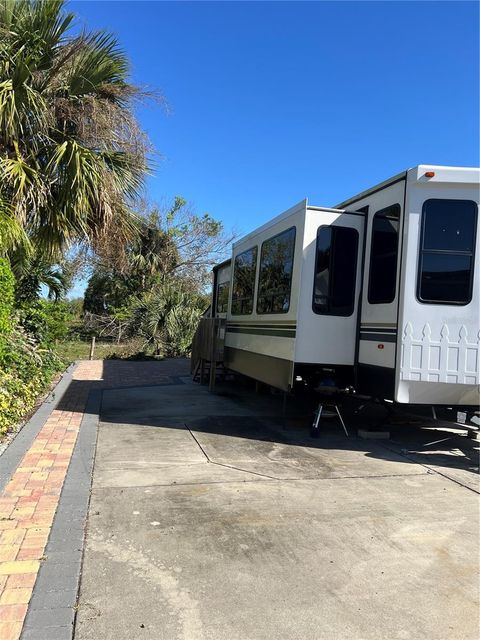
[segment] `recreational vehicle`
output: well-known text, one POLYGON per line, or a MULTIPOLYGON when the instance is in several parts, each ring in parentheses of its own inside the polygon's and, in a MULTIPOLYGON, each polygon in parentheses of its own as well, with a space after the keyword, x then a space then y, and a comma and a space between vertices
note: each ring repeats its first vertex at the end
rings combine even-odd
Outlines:
POLYGON ((213 314, 225 318, 224 351, 225 367, 286 391, 299 384, 346 389, 399 403, 468 406, 479 404, 479 303, 478 214, 480 169, 419 165, 331 208, 311 206, 306 199, 234 243, 231 260, 214 268, 213 314))

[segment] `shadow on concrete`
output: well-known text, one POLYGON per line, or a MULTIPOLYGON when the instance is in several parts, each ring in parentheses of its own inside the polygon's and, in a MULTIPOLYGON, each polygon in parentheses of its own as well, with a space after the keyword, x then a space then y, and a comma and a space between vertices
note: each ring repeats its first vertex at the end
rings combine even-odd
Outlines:
POLYGON ((435 427, 396 413, 391 416, 384 416, 383 427, 390 431, 390 440, 365 440, 356 436, 359 427, 378 426, 379 414, 356 416, 348 401, 340 407, 351 436, 346 438, 337 417, 324 416, 321 423, 320 437, 314 440, 309 434, 318 398, 310 395, 289 399, 284 412, 283 394, 257 394, 248 382, 225 383, 219 386, 215 394, 209 394, 207 388, 192 383, 189 377, 189 362, 185 360, 170 360, 159 362, 141 362, 105 360, 101 380, 73 380, 57 407, 65 412, 79 410, 91 389, 101 389, 103 393, 101 420, 105 423, 117 424, 120 430, 124 425, 186 429, 207 436, 217 435, 238 439, 324 451, 355 452, 363 456, 395 462, 402 461, 426 466, 440 472, 458 470, 460 475, 450 474, 450 478, 462 484, 467 475, 478 474, 479 444, 460 430, 447 427, 435 427))

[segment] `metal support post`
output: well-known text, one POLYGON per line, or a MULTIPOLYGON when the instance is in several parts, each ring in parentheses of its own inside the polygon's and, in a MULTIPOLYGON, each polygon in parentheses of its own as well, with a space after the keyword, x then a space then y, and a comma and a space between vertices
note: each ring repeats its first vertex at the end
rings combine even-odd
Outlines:
POLYGON ((319 428, 320 420, 323 408, 323 404, 320 403, 315 414, 315 419, 311 429, 311 434, 310 434, 312 438, 318 438, 320 434, 319 432, 319 428))
POLYGON ((334 407, 335 405, 336 412, 340 420, 345 433, 348 438, 349 436, 349 434, 346 426, 340 412, 338 405, 335 404, 334 407))

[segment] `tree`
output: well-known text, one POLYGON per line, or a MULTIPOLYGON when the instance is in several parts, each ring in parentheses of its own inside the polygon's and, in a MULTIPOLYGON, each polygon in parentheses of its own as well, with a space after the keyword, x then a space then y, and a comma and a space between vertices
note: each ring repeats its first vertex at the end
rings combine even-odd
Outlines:
POLYGON ((134 117, 133 104, 143 94, 128 81, 128 59, 113 36, 107 33, 83 31, 80 35, 72 35, 73 14, 65 12, 63 0, 0 0, 0 239, 11 245, 25 244, 25 234, 43 255, 56 256, 69 244, 79 240, 103 247, 106 238, 115 239, 119 248, 134 232, 133 205, 141 190, 146 169, 149 146, 134 117))
POLYGON ((99 315, 104 315, 113 312, 114 309, 124 305, 129 296, 135 292, 135 285, 128 277, 118 271, 99 268, 91 275, 84 296, 83 307, 85 311, 99 315))
POLYGON ((139 225, 138 233, 129 246, 127 259, 131 277, 137 280, 140 291, 144 291, 150 282, 157 277, 170 273, 175 269, 179 262, 179 253, 174 238, 170 233, 159 226, 160 218, 158 210, 154 209, 139 225))
POLYGON ((153 351, 156 355, 163 355, 171 357, 186 356, 190 351, 192 340, 200 317, 206 306, 206 297, 201 295, 193 295, 181 281, 173 279, 160 283, 150 291, 146 292, 134 307, 129 330, 142 338, 144 349, 153 351))
POLYGON ((166 208, 159 221, 163 225, 169 237, 174 241, 179 258, 168 272, 191 283, 194 288, 203 289, 210 281, 210 272, 213 265, 224 260, 229 249, 236 236, 235 231, 226 232, 221 221, 216 220, 207 213, 200 215, 196 213, 192 205, 179 195, 166 208))
POLYGON ((23 252, 17 250, 12 254, 11 259, 12 268, 16 278, 16 299, 19 304, 31 303, 38 299, 41 293, 42 287, 46 287, 48 299, 57 301, 61 299, 66 293, 68 289, 68 280, 67 276, 59 265, 52 265, 45 255, 32 253, 25 256, 23 252))
POLYGON ((21 248, 27 254, 30 249, 30 244, 27 236, 23 228, 14 216, 11 208, 0 191, 0 259, 7 257, 9 252, 16 248, 21 248))
POLYGON ((124 262, 121 268, 111 264, 102 256, 89 280, 84 300, 84 310, 97 315, 112 313, 115 308, 127 308, 133 298, 138 298, 143 293, 155 288, 163 282, 175 280, 180 283, 183 290, 188 290, 195 295, 203 292, 210 279, 210 271, 213 264, 224 259, 227 250, 235 235, 225 233, 221 222, 215 220, 207 214, 198 216, 186 200, 178 196, 165 209, 163 213, 157 206, 139 220, 137 235, 125 245, 124 262))

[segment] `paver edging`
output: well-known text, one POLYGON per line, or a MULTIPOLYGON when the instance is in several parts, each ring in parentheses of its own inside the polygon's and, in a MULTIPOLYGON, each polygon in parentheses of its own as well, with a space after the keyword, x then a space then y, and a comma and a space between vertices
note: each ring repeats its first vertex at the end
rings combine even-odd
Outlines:
POLYGON ((32 416, 16 434, 0 456, 0 493, 2 492, 21 461, 51 414, 56 408, 73 379, 73 374, 78 365, 78 361, 70 365, 65 371, 57 384, 51 391, 32 416))
POLYGON ((69 465, 45 552, 45 559, 41 564, 28 609, 21 635, 21 640, 69 640, 73 637, 77 600, 80 584, 84 545, 85 529, 90 499, 92 479, 102 395, 101 389, 92 389, 88 396, 74 450, 69 465))

